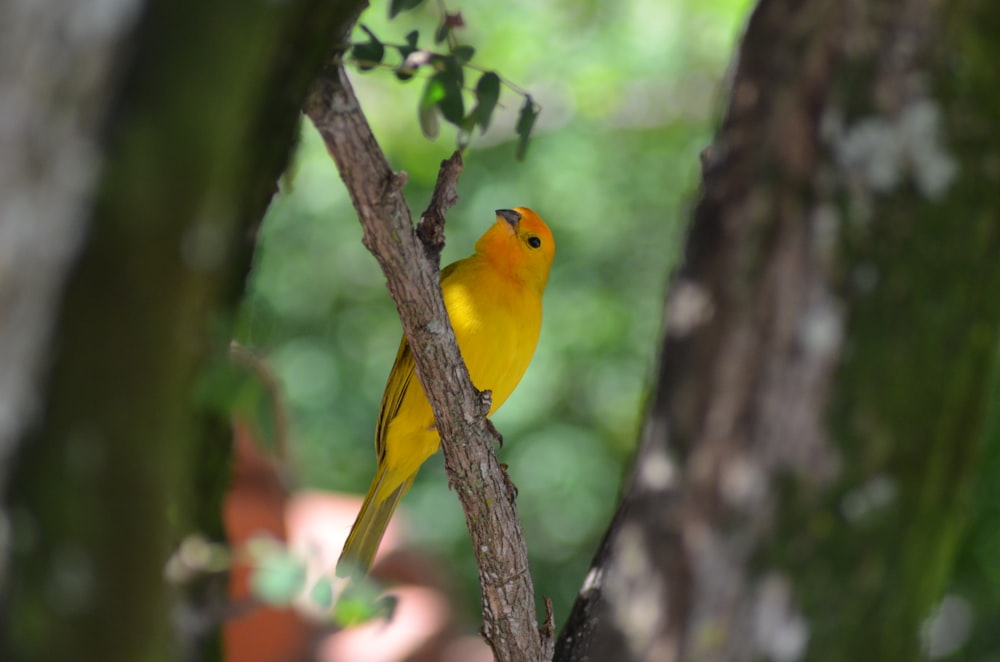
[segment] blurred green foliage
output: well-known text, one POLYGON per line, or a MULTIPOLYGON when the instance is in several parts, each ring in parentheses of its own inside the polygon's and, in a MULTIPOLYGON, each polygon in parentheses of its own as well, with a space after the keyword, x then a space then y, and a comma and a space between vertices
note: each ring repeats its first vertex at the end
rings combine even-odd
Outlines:
MULTIPOLYGON (((448 7, 463 14, 466 26, 455 33, 460 42, 476 47, 475 62, 524 87, 543 107, 525 163, 515 163, 515 124, 523 98, 504 88, 489 131, 472 139, 459 189, 462 200, 449 215, 444 264, 468 254, 476 238, 494 221, 494 209, 530 205, 550 223, 559 247, 546 297, 543 333, 531 368, 495 421, 507 441, 500 455, 516 485, 538 593, 553 597, 558 622, 565 618, 613 510, 637 433, 656 352, 665 282, 677 256, 686 205, 697 183, 700 151, 707 142, 713 111, 721 102, 725 69, 749 5, 749 0, 597 0, 561 2, 468 3, 448 7)), ((361 229, 333 164, 312 126, 304 123, 300 148, 264 223, 238 335, 241 341, 265 352, 282 385, 290 415, 294 464, 302 485, 363 493, 374 473, 373 430, 381 393, 401 335, 400 325, 377 264, 361 245, 361 229)), ((407 84, 385 70, 354 72, 352 77, 365 112, 393 166, 410 174, 407 196, 417 216, 427 203, 439 163, 455 145, 454 127, 446 126, 435 143, 422 137, 416 114, 423 76, 407 84)), ((449 490, 439 455, 425 465, 401 507, 413 542, 448 560, 472 610, 478 607, 476 570, 458 500, 449 490)), ((385 3, 377 3, 361 19, 383 39, 401 44, 410 30, 432 35, 439 18, 431 3, 388 21, 385 3)))

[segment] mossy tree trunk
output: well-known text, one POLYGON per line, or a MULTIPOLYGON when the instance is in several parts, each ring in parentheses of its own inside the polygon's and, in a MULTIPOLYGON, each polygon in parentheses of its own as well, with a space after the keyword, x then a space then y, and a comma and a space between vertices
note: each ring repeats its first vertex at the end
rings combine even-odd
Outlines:
POLYGON ((1 427, 0 449, 13 454, 7 476, 5 511, 11 534, 4 555, 0 659, 175 660, 177 645, 171 621, 176 605, 163 576, 166 559, 182 536, 195 531, 219 535, 219 501, 227 480, 228 430, 197 408, 191 392, 200 368, 213 353, 226 356, 229 322, 247 271, 256 229, 294 145, 304 93, 332 44, 339 42, 364 4, 361 0, 294 0, 275 2, 150 0, 146 2, 78 3, 71 12, 63 2, 7 3, 2 31, 26 48, 7 61, 0 80, 10 97, 29 102, 19 131, 29 133, 29 120, 59 135, 69 121, 74 140, 25 141, 3 156, 17 176, 0 180, 0 198, 11 201, 31 183, 33 193, 2 209, 5 236, 23 239, 22 248, 52 259, 19 263, 24 272, 0 272, 8 315, 33 307, 32 325, 2 325, 2 344, 27 348, 17 356, 3 354, 4 386, 18 392, 20 408, 1 427), (74 188, 46 185, 68 171, 74 188), (27 423, 31 399, 37 402, 37 414, 27 423))
MULTIPOLYGON (((948 586, 970 513, 970 489, 980 477, 980 457, 990 424, 991 381, 1000 329, 1000 133, 995 64, 1000 58, 1000 6, 990 0, 944 2, 881 0, 850 2, 761 0, 747 26, 723 124, 705 159, 704 182, 681 267, 672 281, 658 385, 626 495, 558 644, 556 660, 918 660, 921 625, 948 586)), ((996 614, 973 614, 987 628, 996 614)))

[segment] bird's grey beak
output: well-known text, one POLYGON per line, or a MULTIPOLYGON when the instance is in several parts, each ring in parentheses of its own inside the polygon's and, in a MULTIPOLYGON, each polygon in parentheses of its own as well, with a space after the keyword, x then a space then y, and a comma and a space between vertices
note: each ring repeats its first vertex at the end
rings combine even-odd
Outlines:
POLYGON ((517 211, 509 209, 500 209, 496 211, 497 216, 503 218, 508 223, 509 223, 516 233, 522 215, 517 211))

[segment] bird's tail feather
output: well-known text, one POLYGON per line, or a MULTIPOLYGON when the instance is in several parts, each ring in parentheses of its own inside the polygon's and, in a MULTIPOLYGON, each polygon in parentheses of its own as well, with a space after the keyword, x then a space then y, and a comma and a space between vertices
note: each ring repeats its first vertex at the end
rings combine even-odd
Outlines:
POLYGON ((412 484, 415 474, 410 476, 384 499, 376 500, 379 495, 385 475, 384 468, 380 468, 369 489, 357 518, 351 530, 337 564, 336 574, 342 578, 359 574, 366 574, 370 569, 376 552, 390 520, 402 497, 412 484))

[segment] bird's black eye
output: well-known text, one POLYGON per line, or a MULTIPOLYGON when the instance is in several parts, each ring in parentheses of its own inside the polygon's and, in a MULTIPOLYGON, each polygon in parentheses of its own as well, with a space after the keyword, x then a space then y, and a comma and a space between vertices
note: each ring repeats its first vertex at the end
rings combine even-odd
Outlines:
POLYGON ((537 237, 530 237, 528 240, 528 244, 533 248, 539 248, 541 245, 541 240, 537 237))

